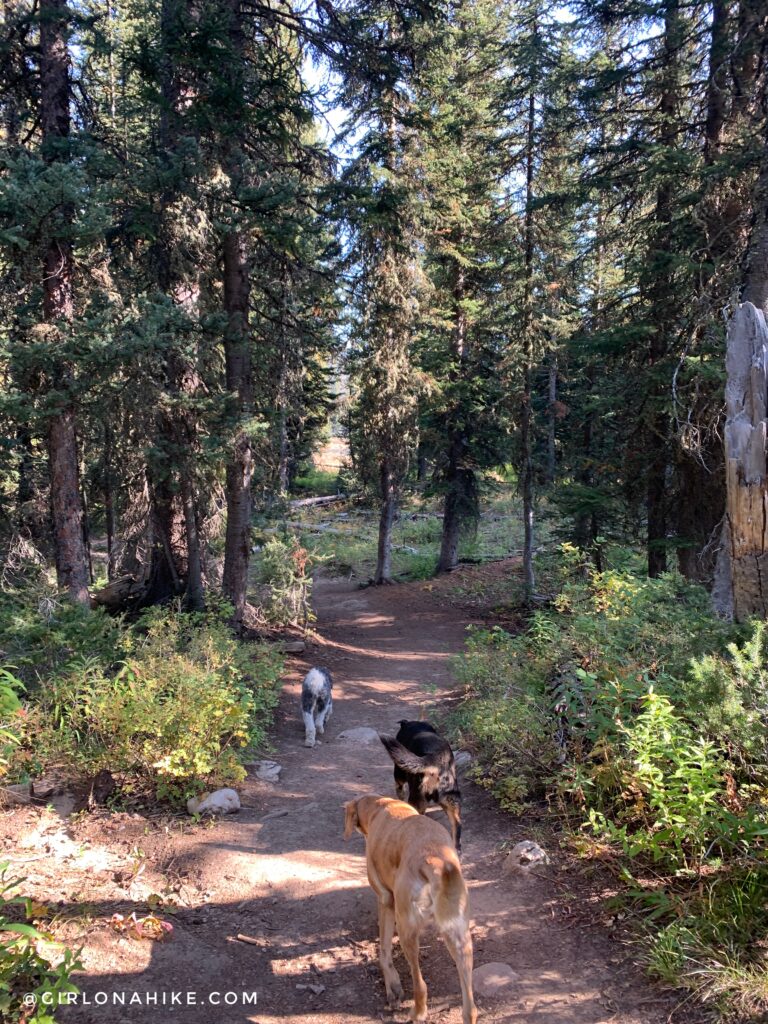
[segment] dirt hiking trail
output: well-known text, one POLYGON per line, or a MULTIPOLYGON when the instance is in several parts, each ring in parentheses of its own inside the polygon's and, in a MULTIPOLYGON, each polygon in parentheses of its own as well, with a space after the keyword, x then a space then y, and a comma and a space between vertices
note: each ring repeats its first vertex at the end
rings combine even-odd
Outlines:
MULTIPOLYGON (((387 1010, 377 959, 376 900, 366 881, 363 837, 342 842, 343 801, 365 793, 393 794, 392 763, 379 743, 363 746, 337 740, 342 731, 362 725, 394 733, 399 718, 418 718, 452 686, 448 659, 461 649, 472 608, 453 605, 444 586, 417 583, 362 590, 347 580, 320 580, 315 589, 318 641, 294 667, 278 712, 274 758, 284 768, 276 785, 249 779, 241 789, 243 810, 210 826, 149 828, 137 815, 106 816, 67 825, 49 811, 21 810, 28 851, 47 849, 49 859, 29 857, 28 887, 78 913, 72 918, 70 937, 84 942, 84 991, 92 1004, 66 1008, 61 1019, 82 1024, 146 1024, 172 1020, 185 1024, 282 1024, 287 1021, 326 1024, 407 1021, 411 984, 407 966, 396 946, 396 961, 407 995, 402 1011, 387 1010), (310 664, 328 665, 334 676, 334 713, 320 745, 306 750, 298 707, 300 679, 310 664), (113 913, 145 912, 151 892, 172 893, 178 904, 171 941, 143 942, 118 935, 107 923, 113 913), (148 1005, 96 1005, 100 993, 156 993, 148 1005), (210 992, 258 992, 258 1005, 209 1005, 210 992), (195 991, 196 1006, 162 1006, 163 993, 195 991)), ((556 848, 544 877, 502 875, 504 849, 523 838, 548 839, 495 807, 484 791, 464 780, 464 872, 471 892, 475 965, 506 962, 519 976, 503 998, 476 995, 481 1021, 540 1024, 661 1024, 690 1015, 670 1016, 676 1000, 646 981, 632 963, 630 950, 595 924, 594 885, 584 885, 580 865, 567 865, 556 848)), ((428 931, 423 938, 421 962, 429 993, 430 1021, 461 1024, 458 977, 442 943, 428 931)))

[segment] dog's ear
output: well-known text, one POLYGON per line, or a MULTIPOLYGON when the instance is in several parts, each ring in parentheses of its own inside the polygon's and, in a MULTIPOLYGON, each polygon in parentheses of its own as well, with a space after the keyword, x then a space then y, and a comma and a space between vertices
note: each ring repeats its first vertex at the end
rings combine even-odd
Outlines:
POLYGON ((345 813, 344 834, 344 841, 348 840, 356 829, 359 828, 359 819, 357 807, 357 800, 348 801, 344 806, 345 813))

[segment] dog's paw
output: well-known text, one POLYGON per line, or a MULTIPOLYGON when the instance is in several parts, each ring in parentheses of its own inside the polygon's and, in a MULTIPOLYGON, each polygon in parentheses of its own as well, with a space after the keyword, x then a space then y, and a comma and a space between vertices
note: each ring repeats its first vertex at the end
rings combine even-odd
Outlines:
POLYGON ((304 742, 304 746, 309 748, 313 748, 314 747, 316 742, 314 738, 306 738, 304 742))
POLYGON ((427 1020, 427 1013, 426 1009, 418 1012, 415 1006, 411 1010, 409 1014, 409 1020, 413 1021, 415 1024, 419 1024, 427 1020))
POLYGON ((404 997, 404 991, 399 981, 398 981, 396 985, 391 986, 387 991, 387 1003, 391 1008, 396 1009, 401 1005, 404 997))

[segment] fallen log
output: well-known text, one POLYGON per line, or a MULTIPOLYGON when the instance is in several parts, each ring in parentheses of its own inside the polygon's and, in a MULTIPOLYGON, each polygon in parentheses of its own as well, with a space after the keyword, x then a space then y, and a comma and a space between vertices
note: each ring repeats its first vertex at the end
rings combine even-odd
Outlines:
POLYGON ((295 508, 317 506, 347 500, 349 495, 338 493, 334 495, 315 497, 293 500, 288 503, 291 508, 295 508))
POLYGON ((145 599, 148 591, 147 581, 137 579, 131 575, 126 575, 110 582, 103 588, 91 594, 91 608, 102 607, 113 613, 137 606, 145 599))

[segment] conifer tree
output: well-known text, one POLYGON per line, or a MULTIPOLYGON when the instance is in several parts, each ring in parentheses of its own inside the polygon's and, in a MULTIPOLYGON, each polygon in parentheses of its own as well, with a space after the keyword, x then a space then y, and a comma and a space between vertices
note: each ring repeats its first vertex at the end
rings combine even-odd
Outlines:
POLYGON ((500 371, 504 350, 503 334, 494 324, 495 282, 499 256, 499 195, 503 164, 497 113, 503 66, 503 41, 506 35, 504 7, 489 0, 465 0, 446 9, 418 81, 418 100, 422 129, 422 156, 426 210, 425 267, 432 289, 430 308, 421 333, 421 359, 432 393, 423 423, 436 463, 436 475, 444 495, 443 529, 437 571, 449 571, 457 565, 461 536, 473 534, 477 527, 480 472, 501 462, 508 441, 500 371))
POLYGON ((417 392, 413 348, 417 311, 416 218, 417 214, 412 103, 415 48, 423 31, 418 12, 406 17, 397 6, 386 1, 370 11, 360 46, 367 62, 350 81, 345 95, 355 126, 364 133, 357 143, 359 153, 344 175, 346 219, 351 229, 351 256, 355 315, 352 322, 353 350, 351 365, 357 392, 353 411, 351 437, 358 471, 366 483, 373 485, 380 507, 375 584, 391 582, 391 537, 399 496, 416 442, 417 392))

